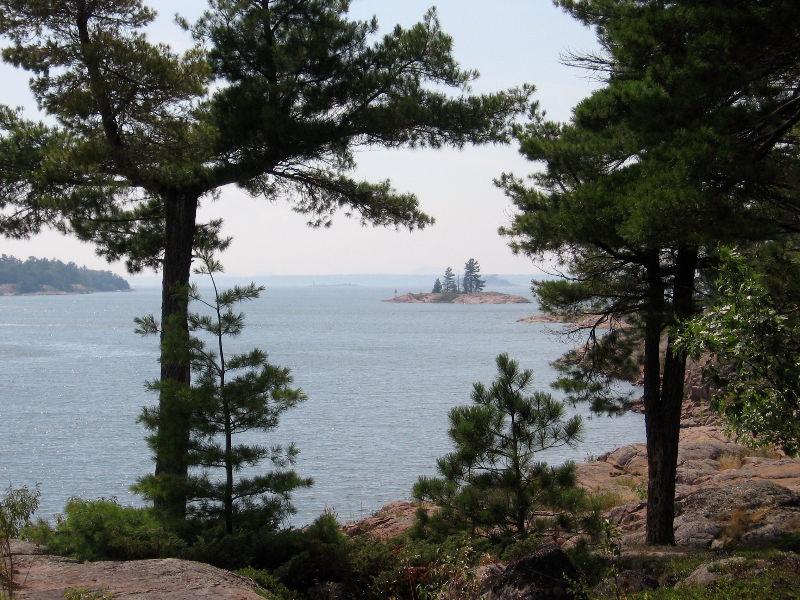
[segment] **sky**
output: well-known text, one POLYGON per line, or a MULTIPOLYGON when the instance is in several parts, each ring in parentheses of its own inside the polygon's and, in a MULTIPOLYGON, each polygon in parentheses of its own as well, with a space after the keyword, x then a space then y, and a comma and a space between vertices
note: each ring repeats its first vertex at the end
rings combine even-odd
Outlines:
MULTIPOLYGON (((470 257, 478 258, 484 273, 537 273, 539 268, 526 257, 514 256, 497 230, 512 219, 513 205, 492 182, 504 171, 524 176, 536 168, 513 145, 470 147, 460 150, 367 150, 358 152, 356 177, 374 181, 390 179, 397 190, 416 194, 424 211, 436 218, 436 224, 420 232, 361 226, 359 222, 339 214, 330 229, 309 229, 304 216, 291 212, 286 202, 252 198, 234 187, 224 188, 218 201, 206 201, 200 210, 200 219, 224 218, 224 233, 233 237, 233 244, 221 257, 228 274, 244 276, 267 275, 369 273, 441 273, 448 264, 458 268, 470 257)), ((454 54, 463 67, 478 70, 481 76, 471 87, 475 93, 496 91, 529 83, 536 85, 536 99, 552 119, 567 120, 574 106, 597 85, 587 74, 560 63, 564 53, 597 49, 593 33, 546 0, 352 0, 351 15, 361 20, 376 15, 383 32, 400 23, 406 27, 421 19, 428 7, 436 6, 443 29, 454 38, 454 54)), ((0 253, 61 259, 125 274, 123 263, 107 263, 95 254, 93 246, 54 232, 45 232, 27 241, 0 240, 0 253)), ((175 12, 192 19, 206 6, 202 0, 151 0, 147 3, 160 13, 149 33, 151 38, 181 49, 190 41, 173 23, 175 12)), ((0 104, 23 107, 30 118, 38 114, 27 86, 28 74, 0 63, 0 104)))

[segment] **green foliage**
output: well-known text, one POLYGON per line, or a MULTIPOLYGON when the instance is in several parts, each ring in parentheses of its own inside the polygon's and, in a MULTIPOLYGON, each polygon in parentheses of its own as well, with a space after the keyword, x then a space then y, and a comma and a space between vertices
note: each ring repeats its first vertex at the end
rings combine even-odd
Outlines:
POLYGON ((771 569, 762 573, 746 577, 741 577, 733 579, 727 578, 709 585, 685 587, 679 589, 666 587, 655 590, 626 595, 627 600, 760 600, 767 598, 778 600, 800 600, 800 594, 797 587, 800 583, 796 573, 791 573, 784 569, 771 569))
POLYGON ((437 277, 434 284, 432 289, 432 293, 439 294, 437 293, 442 293, 443 289, 442 281, 438 278, 437 277))
POLYGON ((455 275, 451 267, 447 267, 443 276, 442 281, 442 293, 449 294, 455 294, 459 292, 456 281, 455 275))
POLYGON ((262 569, 255 569, 251 567, 236 570, 236 573, 252 580, 265 592, 264 597, 270 600, 292 600, 299 599, 299 595, 288 588, 270 571, 262 569))
POLYGON ((99 591, 92 591, 85 588, 70 588, 64 592, 63 596, 64 600, 113 600, 113 594, 99 591))
POLYGON ((39 507, 40 492, 38 488, 32 490, 25 486, 19 488, 8 487, 0 502, 0 539, 18 538, 23 529, 30 524, 31 517, 39 507))
POLYGON ((195 38, 197 45, 183 53, 149 42, 143 33, 156 14, 140 0, 104 0, 95 3, 4 0, 0 4, 0 31, 7 40, 2 56, 7 62, 32 73, 31 89, 46 113, 58 119, 60 126, 49 128, 29 122, 7 109, 2 129, 10 151, 1 178, 10 183, 0 196, 0 207, 18 207, 21 212, 3 223, 9 233, 30 234, 61 214, 59 226, 96 241, 108 257, 128 256, 131 269, 157 263, 169 190, 198 197, 235 182, 254 195, 283 196, 316 225, 329 223, 332 212, 341 207, 360 215, 365 222, 386 225, 426 226, 433 220, 419 210, 415 196, 396 192, 388 182, 360 182, 348 176, 355 166, 354 149, 359 146, 456 146, 507 139, 510 122, 526 105, 532 88, 479 96, 467 94, 467 86, 478 74, 460 67, 452 56, 452 39, 442 31, 434 10, 410 28, 397 27, 380 37, 377 22, 348 20, 349 1, 331 0, 299 4, 288 0, 261 3, 215 0, 196 23, 180 22, 195 38))
POLYGON ((104 560, 130 560, 179 556, 186 548, 184 541, 157 519, 152 509, 123 507, 114 499, 86 500, 74 498, 67 503, 63 516, 59 517, 53 526, 42 520, 26 531, 28 537, 46 546, 53 553, 89 561, 104 560))
POLYGON ((470 258, 465 265, 462 283, 462 288, 465 293, 478 293, 484 290, 486 282, 480 275, 480 266, 477 260, 470 258))
POLYGON ((585 505, 585 497, 575 486, 574 464, 568 463, 560 467, 550 467, 536 460, 537 453, 563 446, 573 446, 579 441, 582 425, 578 415, 565 420, 564 406, 547 393, 537 392, 527 396, 533 372, 520 369, 518 363, 503 354, 497 357, 498 379, 488 388, 479 382, 473 386, 472 405, 451 410, 449 435, 456 450, 438 461, 439 478, 421 477, 414 487, 414 496, 420 500, 429 501, 442 508, 439 512, 423 519, 422 525, 432 530, 441 529, 443 525, 455 529, 464 528, 487 535, 497 536, 523 535, 535 531, 574 526, 574 517, 585 505), (533 512, 545 508, 556 511, 553 519, 536 519, 533 512))
MULTIPOLYGON (((244 314, 235 310, 239 303, 257 299, 264 288, 254 284, 219 290, 214 276, 223 270, 210 249, 199 251, 197 258, 200 264, 194 273, 207 276, 212 284, 212 298, 206 301, 194 287, 189 292, 190 298, 206 312, 189 314, 190 352, 195 381, 185 400, 191 407, 189 462, 194 471, 185 482, 187 496, 192 499, 191 514, 206 521, 223 520, 227 534, 234 533, 234 519, 257 514, 263 525, 278 526, 294 509, 290 502, 291 492, 300 487, 309 487, 313 482, 286 468, 294 463, 299 451, 292 443, 285 447, 235 443, 237 436, 250 431, 268 432, 276 428, 281 414, 306 399, 302 391, 291 387, 293 380, 289 370, 269 364, 265 353, 257 349, 244 353, 226 353, 225 340, 240 335, 244 327, 244 314), (233 477, 244 468, 255 466, 269 460, 278 470, 251 477, 233 477), (213 469, 221 469, 224 475, 221 482, 213 476, 213 469)), ((170 487, 171 481, 155 476, 144 478, 136 488, 151 498, 167 492, 159 488, 170 487)), ((136 319, 138 333, 145 335, 158 334, 161 329, 153 315, 136 319)), ((158 431, 162 415, 157 407, 144 410, 141 420, 152 430, 158 431)), ((151 389, 162 390, 166 383, 159 381, 150 385, 151 389)))
POLYGON ((24 529, 29 525, 32 516, 38 508, 40 493, 38 488, 32 491, 24 486, 20 488, 8 488, 0 501, 0 598, 6 596, 12 599, 15 588, 15 561, 11 549, 11 538, 18 538, 24 529))
MULTIPOLYGON (((557 256, 568 281, 542 282, 534 289, 545 311, 629 320, 644 343, 644 401, 648 424, 649 456, 675 456, 686 356, 675 344, 673 325, 694 315, 697 309, 697 272, 712 261, 718 242, 745 243, 779 236, 787 225, 796 230, 799 112, 786 105, 794 102, 800 53, 793 24, 800 15, 800 6, 779 0, 753 3, 674 1, 564 0, 557 3, 597 32, 601 53, 569 60, 601 78, 601 86, 577 105, 568 123, 551 122, 535 107, 529 123, 516 129, 522 153, 541 167, 529 181, 506 174, 499 181, 519 210, 511 225, 501 230, 512 238, 512 249, 537 258, 557 256), (659 346, 666 330, 666 353, 659 346)), ((629 398, 609 392, 604 367, 618 368, 620 353, 611 347, 626 336, 601 336, 597 326, 591 326, 579 368, 569 371, 568 392, 597 398, 596 408, 625 410, 629 398)), ((673 543, 672 529, 675 461, 650 462, 648 543, 673 543)))
MULTIPOLYGON (((713 302, 703 314, 684 324, 681 343, 697 358, 708 352, 714 357, 706 371, 715 385, 714 402, 734 431, 758 445, 777 445, 790 454, 800 453, 800 372, 797 357, 800 353, 800 317, 798 312, 800 296, 785 293, 778 295, 771 292, 766 273, 759 273, 741 254, 723 249, 713 292, 713 302)), ((800 266, 795 259, 784 265, 782 277, 791 281, 800 266)))
POLYGON ((44 285, 60 291, 106 291, 129 290, 129 285, 125 280, 117 275, 108 271, 91 270, 84 267, 79 267, 74 263, 65 264, 57 260, 38 259, 31 256, 25 261, 3 254, 0 258, 0 285, 8 284, 13 285, 17 293, 33 293, 41 290, 44 285))
POLYGON ((305 542, 301 551, 295 554, 276 571, 282 581, 291 588, 304 590, 318 583, 327 582, 341 582, 349 576, 348 551, 348 541, 342 532, 336 519, 331 513, 324 513, 305 532, 305 542))

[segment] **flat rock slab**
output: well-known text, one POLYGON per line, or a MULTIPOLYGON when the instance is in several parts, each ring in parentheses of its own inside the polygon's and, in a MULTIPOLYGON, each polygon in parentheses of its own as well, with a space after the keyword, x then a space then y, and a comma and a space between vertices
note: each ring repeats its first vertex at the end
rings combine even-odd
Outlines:
POLYGON ((251 580, 206 564, 176 559, 143 560, 139 561, 82 563, 65 558, 35 554, 17 554, 15 558, 16 581, 21 585, 14 597, 23 600, 62 600, 67 590, 81 588, 91 591, 110 593, 115 600, 264 600, 255 592, 256 586, 251 580))

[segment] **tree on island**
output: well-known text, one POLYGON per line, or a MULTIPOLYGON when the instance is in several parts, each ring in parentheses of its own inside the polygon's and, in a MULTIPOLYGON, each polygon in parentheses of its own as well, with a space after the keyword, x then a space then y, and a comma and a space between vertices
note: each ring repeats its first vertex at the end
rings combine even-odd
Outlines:
MULTIPOLYGON (((365 147, 439 147, 507 141, 512 120, 527 107, 532 88, 478 96, 469 94, 468 87, 478 74, 459 67, 452 55, 452 39, 442 31, 434 11, 408 29, 398 26, 380 38, 376 19, 360 23, 348 19, 349 2, 341 0, 247 2, 216 0, 194 25, 178 20, 194 37, 196 45, 182 54, 148 40, 144 33, 156 14, 140 0, 0 0, 0 32, 6 41, 3 59, 31 73, 31 88, 49 124, 27 121, 16 111, 0 108, 0 234, 26 237, 48 224, 94 242, 109 260, 125 258, 132 272, 148 266, 162 270, 162 328, 188 349, 188 287, 194 248, 218 238, 221 223, 198 224, 197 207, 227 185, 237 185, 253 196, 286 198, 316 226, 327 225, 338 207, 357 214, 366 223, 413 228, 429 225, 433 220, 419 209, 415 195, 396 192, 387 181, 375 183, 352 179, 356 150, 365 147)), ((190 384, 190 357, 188 351, 161 355, 161 396, 155 464, 156 477, 188 478, 190 406, 181 399, 190 384)), ((187 498, 180 494, 159 500, 155 507, 165 515, 184 516, 187 498)))
POLYGON ((442 282, 442 293, 457 293, 458 291, 455 275, 453 270, 451 267, 447 267, 444 274, 442 282))
MULTIPOLYGON (((189 313, 189 328, 192 333, 191 361, 196 380, 187 398, 191 407, 190 446, 189 463, 193 471, 181 492, 191 499, 190 512, 204 520, 222 520, 227 534, 233 533, 235 517, 254 514, 260 523, 276 527, 294 510, 290 502, 291 491, 312 485, 312 481, 286 468, 294 464, 298 451, 294 445, 235 444, 236 436, 252 431, 267 432, 276 429, 281 414, 306 399, 302 391, 291 387, 292 377, 288 369, 269 364, 265 353, 257 349, 248 352, 226 354, 225 339, 239 336, 244 328, 244 314, 235 311, 236 304, 257 299, 264 288, 252 284, 219 291, 214 274, 222 272, 222 267, 209 250, 199 252, 196 274, 208 276, 212 286, 212 298, 206 301, 193 286, 189 298, 204 307, 204 313, 189 313), (234 474, 246 467, 254 467, 267 459, 279 470, 247 478, 234 479, 234 474), (224 477, 221 481, 212 475, 214 469, 223 469, 224 477), (211 345, 196 335, 205 334, 211 337, 211 345)), ((149 474, 141 479, 134 488, 151 500, 175 494, 168 485, 184 485, 181 481, 168 481, 149 474)), ((143 409, 141 420, 153 433, 149 440, 154 451, 159 447, 161 411, 157 407, 143 409)), ((145 335, 160 334, 161 330, 155 318, 151 315, 136 320, 138 333, 145 335)), ((166 383, 156 380, 149 387, 157 391, 166 383)))
POLYGON ((580 439, 582 424, 579 415, 566 419, 564 406, 547 393, 529 391, 532 381, 532 371, 520 369, 519 364, 502 353, 496 360, 498 376, 489 388, 478 382, 474 385, 471 406, 455 407, 450 413, 449 435, 455 447, 454 451, 437 461, 440 478, 420 477, 412 492, 416 499, 433 503, 442 510, 429 516, 422 512, 422 524, 435 527, 439 524, 459 528, 466 527, 477 533, 495 535, 500 532, 523 536, 531 531, 570 524, 571 517, 583 503, 584 495, 576 486, 574 463, 553 467, 536 460, 537 454, 549 449, 575 445, 580 439), (540 510, 554 511, 551 519, 538 519, 533 515, 540 510))
POLYGON ((477 260, 470 258, 465 264, 462 289, 466 293, 478 293, 482 292, 486 284, 485 280, 480 277, 480 266, 477 260))
POLYGON ((443 287, 440 279, 438 278, 437 278, 432 289, 432 293, 439 294, 437 293, 442 293, 443 287))

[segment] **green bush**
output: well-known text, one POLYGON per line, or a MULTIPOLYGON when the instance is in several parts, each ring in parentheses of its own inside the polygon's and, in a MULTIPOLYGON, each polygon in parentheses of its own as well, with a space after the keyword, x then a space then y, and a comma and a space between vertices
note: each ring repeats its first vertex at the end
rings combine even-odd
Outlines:
POLYGON ((93 500, 71 499, 66 505, 64 515, 58 518, 55 527, 43 521, 25 530, 27 537, 46 546, 54 553, 89 561, 104 560, 130 560, 179 556, 185 551, 185 544, 182 539, 158 521, 151 509, 120 506, 116 500, 103 499, 93 500))
POLYGON ((350 576, 348 556, 348 540, 341 530, 334 516, 326 512, 304 531, 302 549, 281 566, 277 571, 282 581, 292 589, 305 590, 325 582, 341 582, 347 580, 350 576))
POLYGON ((109 593, 88 590, 84 588, 71 588, 64 592, 63 596, 64 600, 113 600, 113 595, 109 593))
POLYGON ((271 571, 255 569, 251 567, 246 567, 235 572, 254 581, 266 594, 261 594, 266 598, 277 600, 300 600, 300 596, 297 593, 289 590, 271 571))

